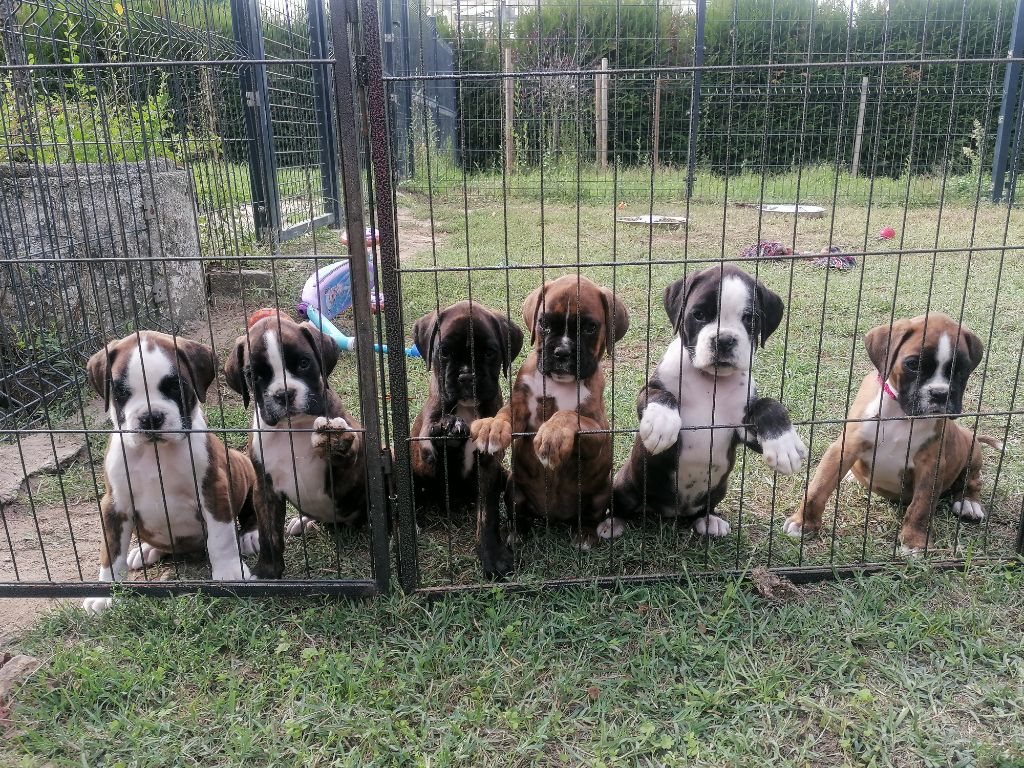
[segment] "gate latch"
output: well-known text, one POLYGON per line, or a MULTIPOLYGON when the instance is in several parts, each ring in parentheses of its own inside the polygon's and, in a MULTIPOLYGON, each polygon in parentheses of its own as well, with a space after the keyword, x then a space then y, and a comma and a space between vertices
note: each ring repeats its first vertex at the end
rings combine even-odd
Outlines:
POLYGON ((245 92, 245 98, 247 107, 254 108, 261 106, 261 101, 259 92, 250 90, 245 92))

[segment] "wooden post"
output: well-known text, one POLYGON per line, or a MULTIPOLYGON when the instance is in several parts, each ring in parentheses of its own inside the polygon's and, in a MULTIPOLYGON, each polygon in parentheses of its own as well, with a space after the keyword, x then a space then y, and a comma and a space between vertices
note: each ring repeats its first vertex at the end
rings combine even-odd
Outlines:
POLYGON ((653 133, 652 167, 656 170, 659 164, 660 113, 661 91, 661 78, 656 78, 655 83, 654 102, 653 125, 652 129, 653 133))
POLYGON ((602 168, 608 168, 608 117, 609 75, 605 74, 609 68, 608 58, 602 58, 601 63, 602 74, 595 75, 595 133, 597 165, 602 168))
MULTIPOLYGON (((514 121, 514 79, 506 75, 503 81, 504 93, 504 128, 505 162, 506 173, 510 173, 516 168, 514 121)), ((504 73, 512 73, 512 48, 507 46, 504 50, 504 73)))
POLYGON ((853 154, 852 169, 852 175, 855 179, 858 175, 860 155, 861 151, 865 117, 867 95, 869 78, 865 75, 862 79, 859 110, 853 154))

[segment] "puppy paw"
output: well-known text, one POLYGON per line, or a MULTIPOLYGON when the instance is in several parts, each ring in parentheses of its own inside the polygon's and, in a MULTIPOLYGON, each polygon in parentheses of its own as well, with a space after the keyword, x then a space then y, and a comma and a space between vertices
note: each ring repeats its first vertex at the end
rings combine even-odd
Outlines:
POLYGON ((319 527, 314 519, 301 515, 299 515, 288 520, 285 526, 285 533, 290 536, 301 536, 304 532, 308 534, 314 532, 319 527))
POLYGON ((494 454, 506 450, 512 443, 512 432, 510 423, 503 419, 489 417, 475 420, 470 427, 470 436, 480 453, 494 454))
POLYGON ((84 599, 82 606, 86 613, 93 616, 98 616, 106 610, 112 605, 113 598, 109 597, 92 597, 84 599))
POLYGON ((818 528, 806 525, 801 515, 795 514, 785 520, 782 527, 785 534, 792 538, 799 539, 803 538, 808 539, 818 536, 818 528))
POLYGON ((345 454, 351 451, 356 438, 356 433, 349 430, 350 426, 344 418, 338 417, 329 419, 321 416, 315 419, 313 425, 314 431, 311 435, 311 445, 316 452, 321 455, 329 453, 345 454))
POLYGON ((915 558, 923 556, 929 544, 927 533, 923 533, 912 527, 906 527, 901 530, 899 537, 899 550, 901 555, 908 558, 915 558))
POLYGON ((239 547, 241 555, 245 556, 259 553, 260 547, 258 530, 253 529, 242 533, 239 538, 239 547))
POLYGON ((596 531, 598 537, 604 540, 610 540, 618 538, 624 534, 626 526, 623 521, 613 517, 607 517, 597 526, 596 531))
POLYGON ((487 579, 502 579, 509 575, 514 569, 514 562, 512 552, 499 541, 491 545, 479 547, 478 553, 482 570, 487 579))
POLYGON ((731 527, 729 523, 722 518, 712 514, 698 518, 693 524, 693 528, 699 535, 714 538, 718 538, 726 536, 731 532, 731 527))
POLYGON ((252 579, 252 575, 247 565, 239 560, 233 559, 229 562, 216 564, 212 568, 212 579, 218 581, 246 581, 252 579))
POLYGON ((568 411, 558 411, 538 428, 533 444, 536 454, 541 464, 546 468, 555 470, 568 460, 572 453, 578 431, 578 418, 576 413, 568 411))
POLYGON ((594 531, 575 531, 569 536, 573 547, 582 551, 590 551, 601 542, 598 536, 594 531))
POLYGON ((985 517, 985 511, 980 501, 968 499, 954 501, 951 507, 953 514, 965 521, 978 523, 984 521, 985 517))
POLYGON ((651 403, 646 406, 639 427, 639 437, 646 448, 653 456, 666 450, 677 442, 682 425, 682 421, 677 410, 658 403, 651 403))
POLYGON ((141 546, 133 547, 129 550, 126 560, 127 569, 135 571, 140 570, 147 566, 155 564, 167 554, 167 553, 148 544, 143 542, 141 546))
POLYGON ((807 448, 795 430, 791 429, 776 438, 766 439, 761 441, 764 459, 768 466, 777 472, 788 475, 800 470, 807 456, 807 448))
POLYGON ((458 447, 470 437, 470 427, 460 418, 453 415, 446 415, 438 422, 432 425, 429 433, 432 440, 438 446, 458 447))
POLYGON ((916 546, 908 546, 902 543, 899 548, 900 555, 906 559, 915 560, 923 557, 925 550, 923 546, 918 547, 916 546))

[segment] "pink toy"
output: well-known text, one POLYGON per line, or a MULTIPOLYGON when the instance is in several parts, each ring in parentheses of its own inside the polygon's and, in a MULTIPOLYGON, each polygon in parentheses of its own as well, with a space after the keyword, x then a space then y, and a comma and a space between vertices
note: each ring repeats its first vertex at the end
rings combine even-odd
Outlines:
POLYGON ((895 230, 891 227, 884 227, 879 233, 879 238, 886 240, 891 239, 895 237, 895 230))

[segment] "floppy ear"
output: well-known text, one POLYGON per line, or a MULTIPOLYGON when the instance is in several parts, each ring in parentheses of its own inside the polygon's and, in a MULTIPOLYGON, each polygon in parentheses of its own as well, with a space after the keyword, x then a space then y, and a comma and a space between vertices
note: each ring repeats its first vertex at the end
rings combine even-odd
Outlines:
POLYGON ((760 343, 763 348, 768 338, 780 325, 784 315, 784 304, 780 296, 768 288, 759 281, 755 281, 758 306, 761 314, 761 334, 760 343))
POLYGON ((602 288, 601 293, 605 316, 605 325, 609 340, 608 344, 609 350, 613 349, 614 343, 622 339, 628 330, 629 326, 629 317, 627 309, 621 300, 617 298, 609 288, 602 288))
POLYGON ((245 368, 248 351, 248 338, 246 333, 236 338, 235 345, 224 364, 225 379, 228 386, 242 396, 244 406, 248 407, 250 399, 250 394, 245 374, 245 368))
POLYGON ((717 267, 710 267, 703 270, 691 273, 686 278, 675 281, 666 288, 663 297, 663 302, 665 310, 672 324, 673 330, 677 333, 682 333, 687 300, 693 289, 705 279, 710 271, 717 267))
POLYGON ((960 330, 960 334, 966 345, 968 350, 969 368, 968 373, 972 372, 980 363, 983 358, 984 350, 984 346, 980 338, 974 333, 961 324, 960 330))
POLYGON ((179 369, 183 365, 189 375, 197 397, 200 402, 205 402, 208 389, 215 379, 217 368, 217 361, 211 348, 203 344, 183 338, 175 338, 175 344, 179 361, 179 369))
POLYGON ((105 410, 109 408, 110 390, 110 379, 109 370, 112 365, 117 352, 116 347, 116 342, 111 342, 92 355, 88 361, 86 367, 87 377, 90 384, 97 393, 103 397, 105 410))
POLYGON ((887 379, 901 347, 907 340, 913 331, 909 320, 903 319, 897 321, 891 326, 885 325, 874 328, 867 332, 864 338, 864 342, 869 357, 883 380, 887 379))
POLYGON ((497 336, 501 353, 503 375, 508 376, 511 364, 518 356, 522 348, 524 337, 522 330, 501 313, 492 312, 495 332, 497 336))
POLYGON ((300 330, 313 350, 321 367, 324 380, 329 376, 337 364, 341 350, 331 337, 323 333, 310 322, 306 321, 300 324, 300 330))
POLYGON ((536 324, 541 307, 544 290, 546 286, 542 285, 532 291, 526 298, 523 305, 523 316, 525 324, 530 333, 530 339, 531 345, 536 344, 536 324))
POLYGON ((426 364, 428 372, 431 368, 435 340, 439 332, 440 324, 440 313, 433 311, 418 319, 414 324, 412 333, 414 344, 426 364))

